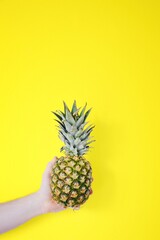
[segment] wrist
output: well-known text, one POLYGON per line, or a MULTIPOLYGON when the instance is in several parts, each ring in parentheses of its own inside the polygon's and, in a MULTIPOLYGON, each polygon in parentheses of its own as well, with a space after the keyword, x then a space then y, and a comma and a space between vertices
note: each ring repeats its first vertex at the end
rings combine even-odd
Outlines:
POLYGON ((44 210, 45 201, 43 196, 40 191, 38 191, 32 194, 31 195, 31 203, 30 201, 31 207, 31 211, 32 209, 35 216, 37 215, 40 215, 46 213, 45 208, 44 210))
POLYGON ((37 203, 37 206, 39 210, 38 209, 39 214, 43 214, 51 212, 50 211, 50 207, 51 203, 47 200, 49 199, 46 199, 46 195, 40 190, 42 189, 38 190, 35 194, 35 198, 37 203))

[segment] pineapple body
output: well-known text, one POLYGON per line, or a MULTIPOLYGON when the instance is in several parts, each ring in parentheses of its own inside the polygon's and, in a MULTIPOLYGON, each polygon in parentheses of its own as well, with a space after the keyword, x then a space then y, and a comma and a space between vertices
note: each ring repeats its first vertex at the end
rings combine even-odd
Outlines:
POLYGON ((92 169, 90 163, 82 156, 66 156, 64 157, 60 157, 55 164, 52 170, 51 179, 51 186, 52 196, 54 200, 58 203, 63 205, 65 207, 77 207, 83 204, 89 197, 91 189, 92 175, 92 169))

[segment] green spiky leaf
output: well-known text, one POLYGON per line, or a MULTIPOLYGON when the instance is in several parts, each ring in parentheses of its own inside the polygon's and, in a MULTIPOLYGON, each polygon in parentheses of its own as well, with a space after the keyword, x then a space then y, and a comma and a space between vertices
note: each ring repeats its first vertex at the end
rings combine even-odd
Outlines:
POLYGON ((73 114, 77 111, 76 100, 74 100, 71 112, 73 114))
POLYGON ((65 126, 65 127, 68 132, 72 131, 71 130, 72 125, 69 123, 67 123, 69 122, 65 120, 63 121, 65 126))
POLYGON ((53 114, 61 121, 62 121, 62 117, 55 112, 52 111, 53 114))
POLYGON ((73 117, 68 109, 66 109, 66 120, 71 124, 75 124, 75 121, 73 117))
POLYGON ((84 120, 85 122, 89 114, 92 109, 91 107, 85 114, 84 120))
POLYGON ((87 103, 86 103, 81 112, 80 115, 81 117, 83 115, 86 109, 87 103))
POLYGON ((82 115, 78 120, 76 123, 77 128, 79 128, 84 121, 84 119, 85 115, 82 115))

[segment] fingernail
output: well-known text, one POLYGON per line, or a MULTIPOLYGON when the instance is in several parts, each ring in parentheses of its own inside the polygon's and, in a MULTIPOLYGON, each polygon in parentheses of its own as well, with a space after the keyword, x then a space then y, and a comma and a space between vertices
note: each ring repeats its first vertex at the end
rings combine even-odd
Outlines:
POLYGON ((80 208, 81 207, 77 207, 73 208, 73 210, 79 210, 80 208))

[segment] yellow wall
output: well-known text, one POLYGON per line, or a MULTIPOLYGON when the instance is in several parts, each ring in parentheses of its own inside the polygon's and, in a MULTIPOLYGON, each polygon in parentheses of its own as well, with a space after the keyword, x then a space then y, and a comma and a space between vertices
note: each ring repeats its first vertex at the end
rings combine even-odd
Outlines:
POLYGON ((130 0, 126 1, 90 1, 65 1, 37 0, 21 1, 1 0, 0 5, 0 127, 0 201, 6 201, 23 196, 35 191, 39 188, 42 174, 48 161, 55 155, 60 156, 59 150, 61 143, 57 136, 57 132, 51 111, 62 108, 62 100, 65 100, 70 107, 74 98, 81 107, 87 100, 89 107, 93 107, 89 120, 96 125, 93 135, 97 141, 93 144, 94 148, 87 156, 93 167, 93 173, 94 177, 93 188, 94 193, 86 204, 78 211, 69 210, 56 214, 50 214, 37 217, 20 227, 2 235, 0 239, 25 240, 55 239, 64 240, 100 239, 113 240, 160 240, 159 225, 160 178, 159 168, 160 153, 159 146, 160 124, 159 109, 160 103, 159 90, 160 69, 159 71, 160 41, 160 6, 159 1, 130 0))

